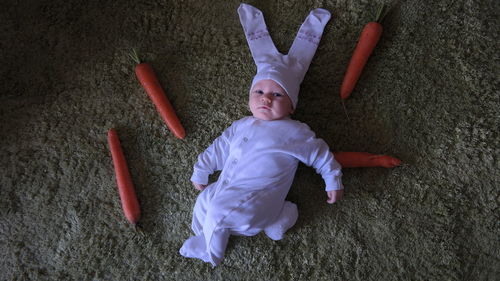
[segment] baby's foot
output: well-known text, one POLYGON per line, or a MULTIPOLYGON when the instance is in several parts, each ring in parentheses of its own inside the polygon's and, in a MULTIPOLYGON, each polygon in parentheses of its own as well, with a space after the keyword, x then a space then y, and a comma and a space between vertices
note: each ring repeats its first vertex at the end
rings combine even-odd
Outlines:
POLYGON ((203 235, 199 235, 197 236, 193 236, 187 239, 184 243, 179 252, 182 256, 190 258, 197 258, 202 260, 206 262, 210 262, 210 260, 208 256, 207 249, 204 237, 203 235))
POLYGON ((275 241, 280 240, 284 237, 284 233, 294 225, 297 220, 298 216, 298 212, 296 204, 289 202, 290 201, 285 201, 283 208, 276 222, 264 229, 265 234, 270 238, 275 241))

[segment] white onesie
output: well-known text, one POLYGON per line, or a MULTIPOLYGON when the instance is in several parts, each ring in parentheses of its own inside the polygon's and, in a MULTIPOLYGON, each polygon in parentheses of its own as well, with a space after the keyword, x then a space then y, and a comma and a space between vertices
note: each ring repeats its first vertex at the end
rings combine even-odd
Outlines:
POLYGON ((295 223, 296 215, 293 208, 284 213, 286 196, 291 186, 299 161, 314 168, 324 179, 327 191, 343 189, 341 181, 341 166, 335 160, 327 145, 322 139, 316 138, 314 132, 305 124, 288 118, 280 120, 265 121, 252 117, 246 117, 235 122, 228 128, 198 157, 191 180, 196 183, 207 184, 209 175, 218 170, 222 171, 217 181, 209 185, 199 195, 193 211, 192 228, 195 234, 186 241, 180 251, 183 256, 201 259, 216 266, 223 257, 229 235, 253 236, 278 221, 288 220, 292 225, 287 225, 285 230, 295 223), (295 215, 295 219, 285 217, 295 215))

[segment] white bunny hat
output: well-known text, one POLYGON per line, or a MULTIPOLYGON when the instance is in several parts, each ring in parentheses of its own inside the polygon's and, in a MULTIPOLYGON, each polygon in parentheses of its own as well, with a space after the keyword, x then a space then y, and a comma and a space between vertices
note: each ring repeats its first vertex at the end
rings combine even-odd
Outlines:
POLYGON ((261 11, 250 5, 242 3, 238 9, 239 17, 253 58, 257 67, 257 73, 253 79, 252 84, 252 88, 259 80, 271 79, 280 85, 286 92, 290 98, 294 108, 296 108, 300 86, 308 69, 320 41, 324 28, 330 17, 330 12, 320 8, 312 10, 301 26, 295 39, 287 55, 281 54, 276 48, 270 36, 261 11))

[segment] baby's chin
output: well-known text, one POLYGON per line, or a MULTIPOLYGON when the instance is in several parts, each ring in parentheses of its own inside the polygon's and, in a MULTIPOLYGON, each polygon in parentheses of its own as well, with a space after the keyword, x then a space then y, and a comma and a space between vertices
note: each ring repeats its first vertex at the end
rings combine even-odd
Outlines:
POLYGON ((277 116, 269 115, 258 113, 252 113, 253 117, 260 120, 267 121, 281 120, 289 117, 289 115, 280 116, 282 115, 277 116))

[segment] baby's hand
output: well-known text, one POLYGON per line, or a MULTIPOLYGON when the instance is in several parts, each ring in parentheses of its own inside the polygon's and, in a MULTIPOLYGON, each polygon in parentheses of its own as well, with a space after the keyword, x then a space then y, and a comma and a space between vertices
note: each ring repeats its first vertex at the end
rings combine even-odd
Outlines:
POLYGON ((200 184, 192 182, 194 186, 197 190, 203 191, 206 187, 207 185, 200 184))
POLYGON ((334 190, 330 191, 327 191, 328 198, 327 203, 332 204, 342 199, 343 198, 344 190, 334 190))

